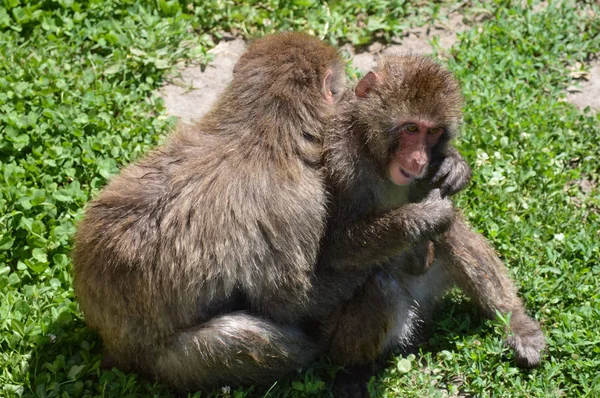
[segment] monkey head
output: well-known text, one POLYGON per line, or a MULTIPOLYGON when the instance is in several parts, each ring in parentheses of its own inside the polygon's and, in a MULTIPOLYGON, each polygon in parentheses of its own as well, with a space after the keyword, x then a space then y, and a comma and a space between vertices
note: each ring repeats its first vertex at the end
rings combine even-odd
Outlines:
POLYGON ((333 105, 339 101, 346 87, 345 63, 336 49, 316 37, 296 32, 284 32, 256 40, 250 43, 247 52, 238 60, 233 71, 233 83, 239 94, 255 107, 269 100, 268 106, 276 107, 283 112, 291 111, 310 116, 306 118, 313 118, 324 110, 326 114, 332 114, 333 105))
POLYGON ((368 150, 381 168, 382 174, 395 184, 404 185, 424 176, 434 153, 443 153, 450 139, 456 136, 462 119, 461 109, 463 100, 459 84, 451 72, 444 68, 429 57, 417 55, 395 55, 381 58, 374 70, 365 75, 355 88, 355 99, 358 111, 356 116, 364 126, 368 150))

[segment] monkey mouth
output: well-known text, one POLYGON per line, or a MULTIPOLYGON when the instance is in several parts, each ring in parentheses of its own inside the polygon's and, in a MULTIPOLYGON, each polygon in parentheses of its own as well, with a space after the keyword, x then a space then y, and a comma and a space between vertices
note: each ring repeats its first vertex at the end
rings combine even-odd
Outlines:
POLYGON ((410 173, 403 169, 404 168, 399 167, 399 170, 402 175, 409 180, 416 178, 416 176, 410 173))
POLYGON ((406 185, 411 183, 416 177, 398 165, 393 165, 389 171, 390 175, 389 176, 391 181, 396 185, 406 185))

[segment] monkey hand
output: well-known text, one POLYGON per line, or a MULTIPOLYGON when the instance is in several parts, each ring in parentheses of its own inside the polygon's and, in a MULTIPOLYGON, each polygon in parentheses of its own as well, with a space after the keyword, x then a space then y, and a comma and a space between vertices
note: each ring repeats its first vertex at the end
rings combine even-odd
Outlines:
POLYGON ((415 214, 417 216, 418 232, 417 232, 421 239, 428 240, 436 237, 447 230, 451 225, 455 217, 455 210, 451 201, 448 197, 442 198, 440 189, 432 189, 422 202, 414 204, 419 207, 415 214))
POLYGON ((464 158, 460 154, 458 151, 453 148, 448 148, 448 154, 441 162, 439 166, 430 179, 430 184, 440 188, 442 196, 453 195, 466 187, 471 180, 472 172, 470 167, 464 158))
POLYGON ((538 322, 521 312, 514 312, 511 317, 510 328, 512 335, 507 339, 506 344, 514 350, 517 365, 524 368, 531 368, 539 365, 542 351, 545 347, 545 339, 538 322))
POLYGON ((412 275, 421 275, 427 272, 431 267, 435 258, 435 249, 433 241, 425 241, 415 245, 409 249, 400 254, 397 264, 402 264, 402 271, 403 271, 412 275))

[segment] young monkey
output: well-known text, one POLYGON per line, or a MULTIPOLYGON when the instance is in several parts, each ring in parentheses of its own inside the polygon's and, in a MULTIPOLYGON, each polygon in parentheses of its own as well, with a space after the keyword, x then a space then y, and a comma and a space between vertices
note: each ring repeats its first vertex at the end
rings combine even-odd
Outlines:
POLYGON ((449 199, 441 197, 457 192, 467 184, 471 175, 470 168, 455 149, 447 144, 455 136, 462 118, 462 98, 458 82, 451 73, 429 58, 416 55, 383 57, 375 69, 364 77, 355 88, 355 95, 346 95, 339 104, 339 110, 324 140, 324 158, 332 199, 330 220, 322 248, 319 267, 326 269, 373 269, 369 278, 353 297, 321 323, 330 358, 340 364, 360 367, 374 361, 394 346, 405 345, 414 340, 417 324, 429 314, 440 295, 454 285, 458 285, 479 305, 486 316, 494 317, 497 311, 504 314, 512 312, 510 327, 512 334, 506 343, 515 350, 516 362, 523 367, 538 366, 545 341, 538 322, 528 316, 504 265, 482 236, 472 231, 455 211, 449 199), (407 253, 406 246, 418 236, 429 236, 429 240, 422 240, 407 253))

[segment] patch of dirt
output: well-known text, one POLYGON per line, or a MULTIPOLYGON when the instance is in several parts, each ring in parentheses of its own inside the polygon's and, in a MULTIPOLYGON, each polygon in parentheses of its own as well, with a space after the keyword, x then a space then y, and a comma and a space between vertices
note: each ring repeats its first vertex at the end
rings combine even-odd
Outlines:
MULTIPOLYGON (((215 58, 204 69, 197 65, 180 69, 180 75, 175 77, 159 91, 164 100, 167 112, 185 122, 199 118, 206 113, 231 80, 233 67, 245 49, 245 42, 239 38, 221 42, 211 51, 215 58)), ((375 41, 365 49, 356 52, 354 46, 346 45, 341 48, 350 54, 353 66, 363 74, 367 73, 375 64, 379 56, 398 53, 409 53, 431 54, 433 50, 432 41, 437 41, 443 57, 448 57, 450 49, 458 42, 457 34, 468 29, 486 19, 493 17, 486 11, 481 9, 472 12, 467 10, 455 9, 447 14, 447 19, 434 25, 409 29, 402 37, 395 37, 388 46, 375 41)), ((580 85, 569 87, 566 100, 580 109, 588 107, 600 111, 600 59, 589 66, 589 72, 580 64, 571 72, 572 76, 583 81, 580 85)), ((548 5, 546 1, 542 1, 533 5, 535 11, 539 11, 548 5)))
MULTIPOLYGON (((544 0, 531 4, 532 10, 535 14, 536 13, 540 12, 546 9, 549 5, 548 1, 544 0)), ((522 4, 520 4, 524 7, 528 7, 528 0, 522 0, 522 4)))
MULTIPOLYGON (((178 117, 181 121, 186 122, 199 118, 209 110, 213 103, 231 80, 233 67, 245 49, 245 42, 239 38, 231 41, 222 41, 210 52, 214 54, 214 60, 203 69, 198 65, 181 68, 179 76, 175 77, 159 91, 169 114, 178 117)), ((395 37, 390 45, 384 45, 378 42, 374 42, 364 51, 355 52, 354 48, 348 44, 341 49, 348 52, 352 57, 353 66, 363 74, 369 71, 374 65, 380 54, 414 53, 430 54, 434 51, 430 41, 436 39, 442 50, 447 52, 457 41, 457 33, 469 28, 460 12, 456 11, 450 13, 446 21, 437 23, 433 26, 409 29, 403 37, 395 37)), ((482 17, 476 15, 472 20, 477 22, 486 17, 485 13, 482 17)))
POLYGON ((443 55, 447 56, 447 53, 458 40, 457 34, 468 29, 468 25, 464 23, 463 16, 460 12, 453 12, 448 17, 447 21, 437 23, 433 26, 418 27, 407 30, 403 37, 394 37, 390 45, 384 45, 378 42, 372 43, 366 50, 355 53, 353 46, 345 46, 345 48, 352 56, 352 65, 363 74, 369 71, 376 62, 380 55, 385 55, 402 53, 433 54, 433 48, 432 41, 437 40, 443 55))
POLYGON ((371 70, 375 64, 375 54, 368 52, 362 52, 364 53, 353 54, 352 59, 352 66, 363 74, 365 74, 371 70))
POLYGON ((579 86, 572 86, 567 89, 567 93, 566 100, 578 108, 582 110, 588 107, 596 111, 600 110, 600 59, 598 59, 589 65, 589 69, 580 66, 576 66, 571 73, 571 75, 582 82, 579 86), (585 71, 585 69, 589 70, 589 72, 585 71))
MULTIPOLYGON (((448 389, 443 385, 439 385, 439 380, 435 379, 432 380, 432 386, 435 386, 437 390, 436 392, 441 394, 441 397, 446 398, 472 398, 473 396, 466 393, 461 390, 461 387, 465 385, 465 380, 463 375, 458 374, 453 377, 450 384, 458 390, 457 394, 450 393, 448 389)), ((427 374, 438 373, 440 369, 433 369, 425 367, 419 371, 427 374)))
POLYGON ((382 54, 387 54, 401 52, 408 52, 429 54, 433 52, 433 47, 430 42, 433 40, 438 40, 440 48, 447 51, 457 42, 457 34, 469 28, 464 22, 463 17, 461 13, 456 12, 449 15, 446 22, 437 24, 433 27, 420 27, 409 30, 399 44, 393 44, 384 50, 382 54))
MULTIPOLYGON (((563 192, 568 195, 573 206, 579 209, 585 206, 584 213, 581 220, 584 224, 586 222, 590 213, 596 214, 600 214, 600 207, 594 204, 593 198, 592 198, 598 188, 598 182, 584 177, 580 179, 568 181, 563 188, 563 192), (572 189, 576 186, 576 190, 572 189)), ((600 229, 597 234, 600 235, 600 229)))
POLYGON ((161 88, 160 95, 164 100, 166 109, 170 115, 178 117, 181 121, 188 122, 198 118, 206 113, 231 80, 233 67, 245 50, 246 44, 241 38, 230 41, 222 41, 210 51, 215 57, 204 69, 197 65, 191 65, 180 70, 180 75, 161 88))
POLYGON ((572 187, 576 186, 581 194, 585 197, 587 197, 597 188, 598 184, 592 180, 585 177, 577 180, 571 180, 567 182, 563 188, 563 192, 568 192, 572 187))

